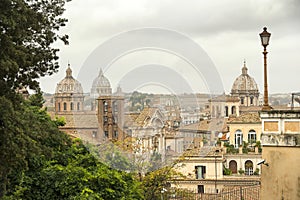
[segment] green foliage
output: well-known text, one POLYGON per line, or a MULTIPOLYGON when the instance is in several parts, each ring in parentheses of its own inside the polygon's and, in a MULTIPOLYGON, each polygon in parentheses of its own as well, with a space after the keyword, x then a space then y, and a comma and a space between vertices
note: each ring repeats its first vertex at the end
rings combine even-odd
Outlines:
POLYGON ((28 101, 26 101, 30 104, 28 105, 34 106, 38 106, 36 107, 42 108, 44 103, 45 103, 45 100, 44 100, 42 92, 39 91, 35 94, 30 95, 28 101))
POLYGON ((224 165, 223 167, 223 175, 231 175, 232 173, 232 172, 228 167, 227 169, 224 165))
POLYGON ((55 123, 50 118, 45 111, 36 106, 32 106, 30 101, 25 101, 20 104, 14 104, 9 100, 6 97, 0 96, 0 152, 1 150, 0 158, 1 162, 0 163, 0 197, 14 189, 16 185, 22 178, 22 174, 29 169, 35 170, 41 166, 45 160, 53 157, 56 150, 64 150, 70 142, 69 137, 63 133, 59 132, 55 123))
POLYGON ((55 117, 55 120, 54 121, 57 127, 62 126, 64 126, 66 124, 65 117, 61 116, 62 117, 55 117))
POLYGON ((240 175, 243 175, 245 172, 241 167, 238 171, 240 175))
POLYGON ((91 153, 98 159, 103 163, 104 163, 111 168, 124 171, 132 171, 133 167, 133 163, 129 160, 128 155, 115 143, 106 143, 96 146, 91 145, 93 144, 86 144, 86 145, 91 153))
POLYGON ((11 98, 15 92, 15 89, 28 86, 37 91, 39 90, 39 85, 36 79, 43 76, 52 74, 58 70, 58 55, 57 57, 58 49, 53 48, 53 43, 58 40, 62 41, 66 44, 68 44, 68 35, 58 35, 59 29, 64 26, 67 20, 61 17, 64 11, 65 0, 39 1, 41 0, 1 0, 0 3, 0 48, 0 89, 0 96, 4 95, 11 98))
POLYGON ((68 135, 59 131, 57 127, 57 121, 52 121, 46 111, 37 106, 29 100, 17 105, 13 105, 11 101, 4 97, 0 97, 0 136, 2 139, 0 141, 0 182, 1 190, 0 198, 7 199, 125 199, 142 199, 142 191, 138 183, 131 174, 114 170, 99 162, 77 138, 72 143, 68 135))
POLYGON ((259 168, 256 168, 254 172, 254 175, 259 175, 259 168))
POLYGON ((141 92, 134 91, 130 97, 129 100, 131 102, 131 106, 130 111, 134 111, 143 110, 143 109, 145 105, 149 105, 151 102, 151 100, 147 98, 150 95, 143 93, 139 93, 141 92))
POLYGON ((149 171, 153 171, 157 170, 162 167, 163 167, 162 163, 162 159, 161 154, 160 154, 155 151, 151 156, 150 161, 149 171))
POLYGON ((73 144, 63 156, 67 161, 67 163, 60 162, 57 160, 53 160, 45 162, 43 168, 34 172, 30 172, 30 171, 23 176, 23 181, 12 196, 19 199, 122 199, 126 196, 126 199, 141 199, 141 191, 138 187, 138 185, 131 175, 124 172, 120 172, 111 169, 101 163, 93 156, 88 152, 86 148, 81 142, 77 140, 73 144))
POLYGON ((147 200, 157 199, 161 199, 161 198, 163 194, 163 198, 167 199, 169 199, 165 197, 172 197, 172 195, 176 195, 181 193, 181 194, 186 196, 187 197, 189 193, 188 191, 179 189, 171 188, 171 183, 175 183, 175 179, 179 177, 181 178, 184 176, 178 172, 174 169, 174 165, 172 166, 166 166, 154 171, 147 173, 142 182, 142 185, 144 189, 144 198, 147 200))
POLYGON ((258 152, 261 153, 262 153, 261 141, 260 143, 260 141, 256 141, 255 147, 258 147, 258 152))
POLYGON ((58 49, 53 48, 53 43, 60 40, 67 44, 68 35, 59 35, 59 29, 64 26, 67 20, 61 17, 64 11, 65 0, 0 0, 0 7, 0 85, 0 189, 0 199, 112 199, 143 199, 139 185, 130 174, 114 170, 99 162, 86 148, 80 140, 71 141, 68 135, 59 131, 57 127, 65 124, 63 117, 52 120, 42 107, 44 101, 42 97, 37 79, 41 77, 55 73, 58 68, 58 49), (25 101, 15 90, 29 87, 37 92, 25 101))
POLYGON ((224 145, 227 149, 227 153, 230 154, 237 154, 238 153, 238 149, 235 148, 234 145, 231 145, 227 142, 225 142, 224 145))
POLYGON ((248 148, 249 144, 247 142, 243 141, 242 150, 242 151, 244 154, 248 154, 249 150, 249 146, 248 148))
POLYGON ((144 196, 146 200, 151 199, 157 199, 161 198, 161 190, 162 192, 164 187, 165 188, 169 187, 168 182, 171 178, 172 172, 174 173, 173 169, 169 168, 170 167, 166 167, 155 171, 151 172, 147 174, 146 175, 143 180, 144 192, 144 196))

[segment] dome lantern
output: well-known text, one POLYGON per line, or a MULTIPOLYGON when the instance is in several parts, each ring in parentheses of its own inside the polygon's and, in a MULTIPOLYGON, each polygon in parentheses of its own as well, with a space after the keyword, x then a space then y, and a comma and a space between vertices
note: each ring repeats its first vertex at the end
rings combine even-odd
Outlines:
POLYGON ((70 67, 70 64, 68 64, 68 67, 66 71, 66 77, 70 78, 71 76, 72 78, 72 71, 70 67))

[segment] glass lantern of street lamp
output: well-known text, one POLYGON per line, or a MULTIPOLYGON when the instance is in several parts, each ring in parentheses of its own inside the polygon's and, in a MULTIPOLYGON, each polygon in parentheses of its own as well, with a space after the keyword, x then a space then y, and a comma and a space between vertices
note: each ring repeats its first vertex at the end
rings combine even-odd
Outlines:
POLYGON ((271 35, 271 33, 267 32, 267 28, 265 26, 263 29, 263 32, 259 34, 261 39, 262 46, 266 47, 267 45, 268 47, 270 37, 271 35))

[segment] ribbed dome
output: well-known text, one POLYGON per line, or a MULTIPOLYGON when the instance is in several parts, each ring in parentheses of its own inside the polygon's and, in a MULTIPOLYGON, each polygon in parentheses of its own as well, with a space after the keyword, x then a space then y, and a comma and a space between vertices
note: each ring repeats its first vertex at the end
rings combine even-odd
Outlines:
POLYGON ((254 92, 258 92, 258 88, 257 84, 253 78, 252 77, 248 75, 247 70, 248 70, 245 63, 244 62, 244 66, 242 69, 242 74, 236 78, 233 84, 232 88, 231 93, 234 94, 242 92, 245 93, 249 92, 250 93, 254 92))
POLYGON ((102 70, 101 68, 99 74, 94 80, 92 86, 91 93, 93 96, 106 95, 111 95, 112 93, 112 91, 111 86, 109 81, 104 75, 102 70))
POLYGON ((104 76, 102 69, 101 68, 98 76, 98 77, 94 79, 93 83, 93 87, 110 87, 110 83, 108 79, 104 76))
POLYGON ((72 77, 72 71, 69 65, 66 71, 66 77, 57 84, 56 91, 57 94, 61 93, 78 94, 83 94, 83 90, 81 85, 79 81, 78 81, 72 77))

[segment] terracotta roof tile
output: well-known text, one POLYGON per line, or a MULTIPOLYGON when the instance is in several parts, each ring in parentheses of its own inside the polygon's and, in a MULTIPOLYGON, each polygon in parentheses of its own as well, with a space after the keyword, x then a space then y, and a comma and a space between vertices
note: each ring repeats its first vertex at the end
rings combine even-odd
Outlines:
POLYGON ((261 121, 260 116, 259 118, 259 113, 257 112, 253 113, 244 113, 237 117, 231 118, 228 120, 228 123, 260 123, 261 121))

